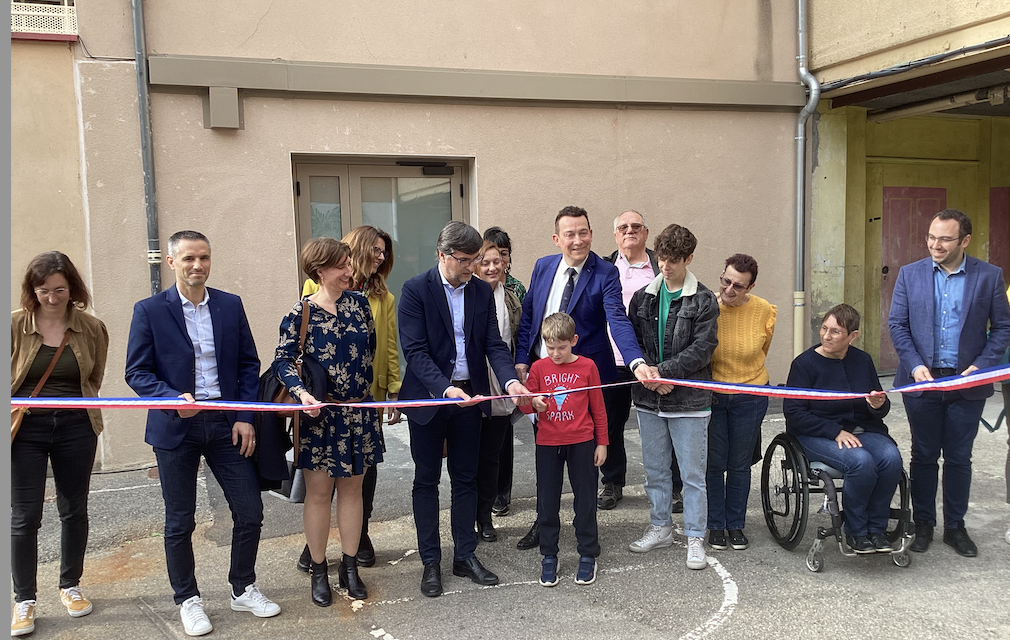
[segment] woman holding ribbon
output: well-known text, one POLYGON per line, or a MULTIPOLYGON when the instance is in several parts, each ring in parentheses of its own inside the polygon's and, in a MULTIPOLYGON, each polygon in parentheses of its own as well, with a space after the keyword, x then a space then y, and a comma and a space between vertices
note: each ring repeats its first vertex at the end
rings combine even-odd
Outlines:
MULTIPOLYGON (((350 261, 352 272, 352 290, 359 292, 367 298, 375 325, 376 343, 371 389, 372 398, 377 402, 396 401, 400 387, 400 377, 395 299, 385 283, 394 265, 393 243, 388 233, 371 225, 362 225, 351 230, 341 241, 350 247, 350 261)), ((377 465, 371 465, 366 471, 362 486, 363 511, 360 541, 356 556, 359 566, 370 567, 376 563, 375 550, 368 532, 377 483, 377 465)), ((303 571, 309 571, 310 553, 307 544, 298 562, 298 568, 303 571)), ((317 293, 320 285, 308 278, 303 287, 303 297, 317 293)), ((386 421, 392 425, 401 421, 401 415, 397 408, 388 408, 386 421)), ((378 443, 384 453, 385 448, 380 419, 378 443)))
MULTIPOLYGON (((768 408, 768 397, 744 394, 715 393, 709 428, 708 468, 707 473, 709 546, 717 550, 725 550, 730 545, 736 550, 746 549, 750 544, 744 531, 751 478, 750 469, 762 422, 768 408)), ((720 311, 718 321, 718 344, 712 356, 712 375, 714 381, 758 385, 765 385, 770 381, 765 362, 773 336, 777 310, 776 306, 751 293, 757 279, 758 265, 752 256, 737 253, 726 260, 717 295, 720 311)))
MULTIPOLYGON (((100 410, 31 409, 24 417, 11 449, 11 561, 15 603, 12 618, 12 636, 25 635, 34 631, 38 545, 38 531, 42 522, 47 466, 51 463, 62 530, 61 540, 60 599, 71 617, 82 617, 94 610, 79 588, 89 531, 88 496, 98 437, 104 427, 100 410)), ((65 254, 53 250, 34 257, 22 279, 21 308, 11 313, 11 397, 97 397, 104 375, 109 339, 104 322, 85 312, 92 298, 75 266, 65 254)))
POLYGON ((821 343, 796 356, 790 368, 787 385, 793 387, 871 394, 864 398, 832 400, 786 399, 783 404, 787 432, 796 437, 810 461, 822 461, 844 473, 844 501, 846 542, 858 555, 893 551, 886 535, 891 500, 901 477, 902 463, 901 456, 883 421, 890 409, 890 401, 883 393, 873 361, 867 353, 851 345, 859 335, 860 315, 854 308, 844 303, 830 309, 825 315, 820 328, 821 343))
MULTIPOLYGON (((376 346, 375 329, 371 310, 364 296, 352 290, 353 278, 349 245, 330 238, 315 238, 306 243, 301 252, 301 269, 321 288, 297 304, 280 323, 280 340, 273 365, 274 372, 291 394, 303 404, 367 402, 371 400, 372 367, 376 346), (302 359, 312 358, 326 372, 326 397, 316 399, 306 388, 296 369, 303 305, 309 305, 309 322, 302 359)), ((333 600, 327 573, 326 551, 330 521, 330 504, 335 489, 337 497, 337 521, 343 554, 339 572, 339 583, 355 599, 367 598, 367 589, 359 577, 356 558, 362 526, 362 482, 367 469, 382 461, 379 414, 375 409, 329 406, 304 411, 310 416, 302 422, 296 445, 295 465, 303 470, 306 489, 303 512, 303 525, 311 557, 311 598, 318 606, 329 606, 333 600)))
MULTIPOLYGON (((478 502, 477 507, 477 528, 480 539, 485 542, 497 541, 497 536, 492 521, 492 508, 499 490, 500 453, 509 438, 508 446, 511 447, 511 415, 516 409, 515 404, 507 399, 491 400, 492 416, 482 416, 477 481, 478 502)), ((514 355, 516 341, 522 309, 518 296, 504 286, 505 270, 499 247, 493 242, 485 241, 478 256, 477 275, 492 287, 499 333, 514 355)), ((496 378, 492 373, 489 378, 492 395, 504 395, 496 378)))

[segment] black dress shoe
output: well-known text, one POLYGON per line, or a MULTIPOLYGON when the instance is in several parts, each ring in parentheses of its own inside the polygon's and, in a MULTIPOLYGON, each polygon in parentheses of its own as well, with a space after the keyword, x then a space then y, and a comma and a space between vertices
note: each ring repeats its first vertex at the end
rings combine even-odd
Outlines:
POLYGON ((297 562, 296 567, 300 572, 309 573, 311 562, 311 556, 309 550, 308 545, 306 544, 297 562))
POLYGON ((964 557, 976 557, 978 553, 977 547, 973 541, 969 537, 965 528, 962 526, 955 529, 944 529, 943 542, 953 548, 955 552, 964 557))
POLYGON ((357 563, 359 567, 369 567, 374 566, 376 560, 373 546, 368 534, 363 532, 359 544, 359 549, 356 555, 357 563))
POLYGON ((339 569, 338 580, 339 578, 339 586, 346 589, 351 597, 359 600, 363 600, 367 598, 367 588, 361 580, 357 568, 357 561, 355 556, 343 554, 339 569))
POLYGON ((915 523, 915 538, 910 546, 910 550, 919 553, 925 552, 928 548, 933 538, 933 526, 927 524, 915 523))
POLYGON ((517 549, 524 550, 539 547, 540 542, 539 539, 539 522, 534 522, 528 533, 519 540, 517 544, 517 549))
POLYGON ((313 603, 321 607, 327 607, 331 605, 332 601, 332 591, 329 583, 327 563, 325 559, 319 564, 312 562, 310 566, 311 586, 311 598, 313 603))
POLYGON ((420 585, 421 594, 427 597, 435 597, 440 596, 443 592, 440 567, 439 562, 432 562, 424 565, 423 573, 420 585))
POLYGON ((484 542, 493 542, 497 541, 498 537, 494 527, 491 523, 483 523, 478 526, 480 540, 484 542))
POLYGON ((457 576, 470 578, 475 583, 484 586, 488 586, 498 584, 499 580, 498 576, 485 568, 475 556, 473 556, 465 560, 453 562, 453 574, 457 576))

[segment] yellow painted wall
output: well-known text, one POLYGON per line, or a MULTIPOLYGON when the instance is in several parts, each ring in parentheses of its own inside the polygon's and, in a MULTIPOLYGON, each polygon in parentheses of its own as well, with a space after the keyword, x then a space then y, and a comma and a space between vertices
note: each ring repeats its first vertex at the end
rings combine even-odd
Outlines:
POLYGON ((822 111, 816 124, 818 145, 812 183, 811 246, 811 328, 830 305, 845 301, 860 310, 864 318, 859 346, 875 356, 880 350, 881 327, 880 314, 882 243, 880 217, 883 209, 882 190, 883 186, 942 187, 947 189, 947 206, 965 211, 972 218, 974 230, 968 253, 985 260, 989 253, 989 188, 996 186, 1010 186, 1010 118, 963 118, 944 116, 913 117, 879 124, 865 121, 865 110, 853 107, 822 111), (839 229, 844 227, 844 242, 838 243, 839 229), (838 186, 844 177, 844 190, 838 186))

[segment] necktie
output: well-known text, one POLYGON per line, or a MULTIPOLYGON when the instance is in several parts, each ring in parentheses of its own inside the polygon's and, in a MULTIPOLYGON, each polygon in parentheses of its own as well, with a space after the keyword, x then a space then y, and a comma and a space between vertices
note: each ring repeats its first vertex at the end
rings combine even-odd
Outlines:
POLYGON ((574 290, 575 280, 577 273, 576 268, 569 267, 566 273, 568 274, 569 278, 564 288, 559 309, 560 312, 567 313, 568 306, 574 290))

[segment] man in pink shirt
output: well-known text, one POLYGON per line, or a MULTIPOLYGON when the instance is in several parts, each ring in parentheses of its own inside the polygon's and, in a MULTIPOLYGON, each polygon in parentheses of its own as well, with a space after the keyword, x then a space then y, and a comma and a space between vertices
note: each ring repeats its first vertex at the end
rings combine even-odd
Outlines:
MULTIPOLYGON (((635 210, 627 210, 614 220, 614 238, 618 249, 605 259, 617 266, 620 274, 624 306, 626 311, 635 292, 649 284, 660 273, 653 251, 647 249, 649 230, 643 216, 635 210)), ((610 444, 607 459, 601 468, 602 476, 602 486, 598 498, 598 508, 606 510, 613 509, 622 498, 626 480, 627 462, 623 431, 630 414, 631 402, 631 385, 605 389, 610 444)), ((675 454, 672 465, 674 483, 673 490, 673 513, 683 512, 682 484, 675 454)), ((611 342, 621 382, 637 380, 624 361, 619 350, 611 337, 611 342)))

